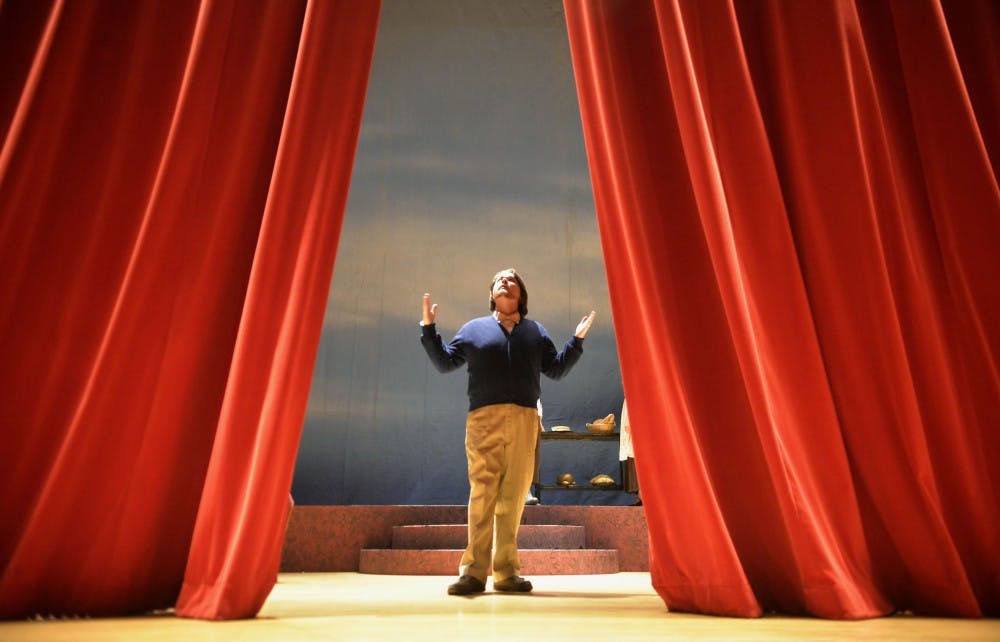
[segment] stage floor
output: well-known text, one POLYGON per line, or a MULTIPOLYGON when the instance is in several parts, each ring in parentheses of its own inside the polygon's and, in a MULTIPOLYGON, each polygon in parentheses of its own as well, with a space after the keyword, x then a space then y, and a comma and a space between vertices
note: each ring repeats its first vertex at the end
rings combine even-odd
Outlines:
POLYGON ((651 587, 648 572, 628 572, 609 575, 534 576, 535 592, 524 595, 495 594, 488 592, 471 598, 447 596, 445 590, 452 578, 437 576, 388 576, 345 573, 283 573, 258 618, 252 620, 210 622, 180 619, 169 614, 124 618, 0 623, 0 638, 3 642, 70 640, 81 642, 183 640, 187 642, 234 640, 245 642, 265 641, 370 640, 522 640, 587 642, 593 640, 888 640, 927 641, 934 640, 995 641, 1000 639, 1000 620, 962 620, 895 616, 854 622, 772 616, 752 620, 669 613, 651 587))

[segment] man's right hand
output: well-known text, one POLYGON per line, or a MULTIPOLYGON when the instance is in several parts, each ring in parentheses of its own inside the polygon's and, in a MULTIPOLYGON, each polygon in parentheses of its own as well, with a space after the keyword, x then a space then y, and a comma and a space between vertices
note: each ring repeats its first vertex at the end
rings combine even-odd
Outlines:
POLYGON ((437 304, 431 304, 429 293, 423 293, 423 304, 422 325, 429 325, 435 323, 437 304))

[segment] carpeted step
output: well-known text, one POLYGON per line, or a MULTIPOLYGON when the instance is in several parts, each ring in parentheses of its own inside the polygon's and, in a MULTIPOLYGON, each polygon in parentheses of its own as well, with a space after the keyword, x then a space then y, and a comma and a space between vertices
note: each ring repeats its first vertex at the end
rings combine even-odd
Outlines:
MULTIPOLYGON (((463 524, 445 524, 443 525, 412 525, 394 526, 392 530, 392 549, 465 549, 468 535, 467 526, 463 524)), ((518 549, 583 549, 586 544, 585 530, 584 526, 568 525, 521 525, 518 534, 518 549)))
MULTIPOLYGON (((464 549, 361 549, 358 572, 373 574, 408 575, 457 575, 464 549)), ((520 549, 521 575, 572 575, 617 573, 619 569, 617 551, 612 549, 520 549)))

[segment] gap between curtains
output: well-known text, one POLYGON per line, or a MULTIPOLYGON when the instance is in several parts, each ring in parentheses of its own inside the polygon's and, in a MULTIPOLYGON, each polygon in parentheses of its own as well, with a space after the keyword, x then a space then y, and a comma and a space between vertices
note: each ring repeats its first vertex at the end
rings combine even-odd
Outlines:
POLYGON ((0 423, 0 617, 25 617, 36 613, 112 615, 174 606, 181 615, 215 619, 253 616, 276 579, 292 474, 353 162, 380 3, 205 0, 122 3, 17 1, 0 3, 0 124, 4 133, 0 164, 0 423))
POLYGON ((928 615, 975 617, 1000 613, 1000 437, 1000 378, 998 372, 1000 198, 996 178, 1000 23, 997 6, 990 3, 676 0, 565 1, 565 8, 649 533, 653 584, 671 610, 743 616, 772 611, 858 619, 905 609, 928 615))

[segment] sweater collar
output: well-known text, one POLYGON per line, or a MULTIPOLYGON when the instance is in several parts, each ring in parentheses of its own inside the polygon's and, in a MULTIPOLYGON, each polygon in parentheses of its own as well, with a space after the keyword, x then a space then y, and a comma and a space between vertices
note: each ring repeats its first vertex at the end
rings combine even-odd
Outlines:
POLYGON ((515 312, 508 314, 501 313, 498 309, 493 311, 493 316, 498 322, 502 324, 505 322, 512 321, 515 325, 521 321, 521 316, 519 312, 515 312))

